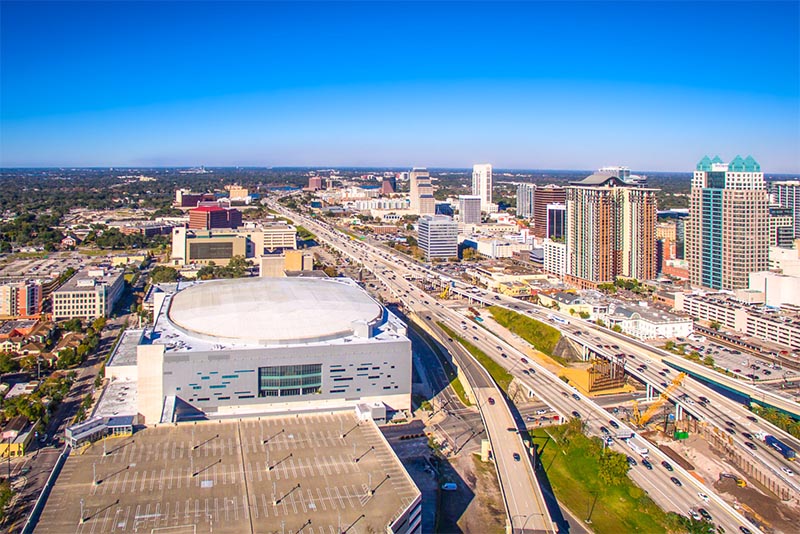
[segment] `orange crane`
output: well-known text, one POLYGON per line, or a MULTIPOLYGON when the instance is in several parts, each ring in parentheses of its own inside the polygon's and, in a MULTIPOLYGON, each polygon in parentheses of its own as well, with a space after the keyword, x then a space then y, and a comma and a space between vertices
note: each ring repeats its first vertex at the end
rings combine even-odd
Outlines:
POLYGON ((670 395, 679 387, 686 376, 686 373, 679 373, 671 383, 653 404, 649 406, 644 413, 640 413, 638 403, 634 400, 633 407, 633 422, 639 426, 644 426, 647 422, 669 398, 670 395))

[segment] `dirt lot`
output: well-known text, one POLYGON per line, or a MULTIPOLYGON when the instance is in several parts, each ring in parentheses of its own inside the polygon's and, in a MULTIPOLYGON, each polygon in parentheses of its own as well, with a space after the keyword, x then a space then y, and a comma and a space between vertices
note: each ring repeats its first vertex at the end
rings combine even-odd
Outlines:
POLYGON ((437 533, 474 533, 487 534, 504 532, 504 509, 493 463, 483 463, 476 454, 458 456, 451 461, 465 487, 456 492, 441 492, 441 503, 439 523, 437 533))
POLYGON ((763 491, 753 482, 736 469, 719 451, 712 449, 702 437, 695 435, 681 442, 666 439, 659 433, 657 441, 666 443, 695 466, 695 472, 706 480, 707 484, 714 487, 726 501, 735 507, 739 506, 741 511, 747 518, 755 521, 764 532, 785 533, 799 532, 800 510, 796 505, 783 502, 770 493, 763 491), (749 482, 746 488, 739 487, 730 479, 718 479, 721 472, 737 474, 749 482))

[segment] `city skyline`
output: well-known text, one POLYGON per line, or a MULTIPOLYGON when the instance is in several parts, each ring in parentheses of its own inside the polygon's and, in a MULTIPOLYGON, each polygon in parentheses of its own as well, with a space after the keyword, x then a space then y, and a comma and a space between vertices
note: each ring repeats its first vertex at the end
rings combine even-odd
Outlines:
POLYGON ((753 154, 767 174, 800 173, 800 51, 789 44, 800 40, 797 2, 631 3, 312 3, 144 3, 4 3, 2 7, 2 100, 0 104, 0 167, 288 166, 367 167, 466 167, 482 160, 498 169, 592 169, 613 163, 650 171, 690 172, 702 154, 753 154))

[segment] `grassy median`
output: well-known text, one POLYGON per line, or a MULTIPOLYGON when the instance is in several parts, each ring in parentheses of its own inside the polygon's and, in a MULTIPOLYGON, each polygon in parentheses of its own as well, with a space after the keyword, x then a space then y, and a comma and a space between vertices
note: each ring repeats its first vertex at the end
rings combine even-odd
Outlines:
POLYGON ((503 391, 508 393, 508 388, 513 379, 512 375, 504 368, 492 359, 481 350, 464 339, 443 323, 437 321, 437 325, 451 337, 467 349, 489 373, 503 391))
POLYGON ((531 318, 519 313, 497 306, 490 306, 488 309, 495 321, 523 339, 530 344, 537 350, 553 358, 559 360, 554 355, 555 348, 561 337, 561 332, 557 329, 540 321, 531 318))
POLYGON ((604 481, 600 473, 603 452, 599 440, 593 440, 581 433, 568 430, 569 425, 537 429, 530 433, 541 452, 541 460, 558 501, 580 519, 585 521, 591 512, 591 529, 597 533, 642 532, 653 533, 681 530, 672 517, 659 508, 642 489, 637 486, 625 475, 615 476, 613 482, 604 481))

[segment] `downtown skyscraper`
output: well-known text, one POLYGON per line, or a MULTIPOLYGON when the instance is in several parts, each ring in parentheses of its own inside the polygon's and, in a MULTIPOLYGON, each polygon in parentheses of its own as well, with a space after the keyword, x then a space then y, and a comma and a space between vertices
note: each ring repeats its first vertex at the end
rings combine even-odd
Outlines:
POLYGON ((492 202, 492 190, 493 186, 492 169, 491 164, 475 164, 473 167, 472 182, 472 195, 481 197, 481 210, 488 213, 496 210, 496 206, 492 202))
POLYGON ((593 288, 600 284, 612 282, 618 277, 645 280, 654 278, 656 274, 655 264, 656 190, 634 186, 626 183, 617 176, 596 173, 581 181, 573 182, 566 189, 566 242, 567 246, 566 275, 568 282, 582 288, 593 288))
POLYGON ((750 273, 767 270, 769 261, 769 201, 764 177, 759 164, 750 156, 744 159, 737 155, 729 164, 724 164, 718 156, 712 159, 706 156, 697 165, 693 176, 690 200, 690 215, 686 238, 686 257, 689 262, 690 281, 693 285, 707 288, 732 290, 748 288, 750 273))

